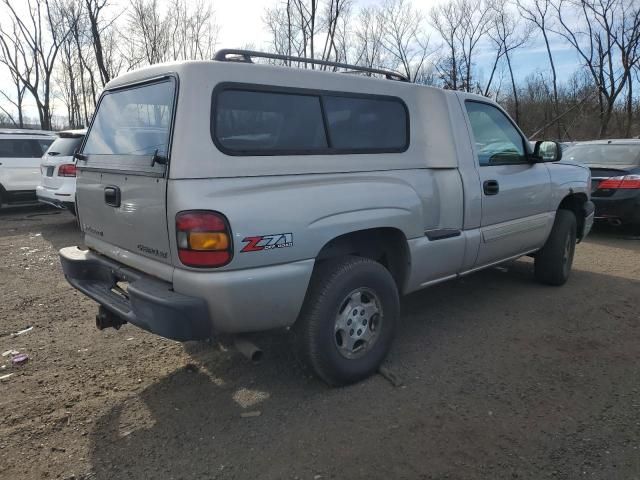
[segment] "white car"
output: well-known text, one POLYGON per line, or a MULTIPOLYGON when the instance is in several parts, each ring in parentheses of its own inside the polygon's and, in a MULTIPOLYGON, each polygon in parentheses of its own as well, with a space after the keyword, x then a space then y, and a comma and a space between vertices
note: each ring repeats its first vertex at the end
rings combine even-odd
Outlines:
POLYGON ((0 206, 35 203, 36 198, 35 192, 40 180, 40 167, 41 157, 55 138, 55 133, 31 130, 3 129, 0 132, 0 206))
POLYGON ((62 209, 66 209, 75 215, 76 179, 76 162, 74 155, 82 143, 86 130, 69 130, 58 132, 58 137, 52 144, 42 158, 41 169, 41 181, 37 189, 37 197, 39 201, 62 209))

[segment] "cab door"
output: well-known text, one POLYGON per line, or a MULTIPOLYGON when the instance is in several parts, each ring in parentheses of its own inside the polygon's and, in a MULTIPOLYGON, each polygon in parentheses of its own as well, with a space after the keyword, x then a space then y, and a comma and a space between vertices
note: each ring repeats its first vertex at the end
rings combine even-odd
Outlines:
POLYGON ((482 193, 481 220, 481 236, 476 265, 478 267, 532 251, 542 246, 554 217, 550 211, 551 203, 551 182, 547 165, 532 160, 525 139, 513 122, 503 111, 493 104, 472 100, 465 100, 465 106, 471 131, 482 193))

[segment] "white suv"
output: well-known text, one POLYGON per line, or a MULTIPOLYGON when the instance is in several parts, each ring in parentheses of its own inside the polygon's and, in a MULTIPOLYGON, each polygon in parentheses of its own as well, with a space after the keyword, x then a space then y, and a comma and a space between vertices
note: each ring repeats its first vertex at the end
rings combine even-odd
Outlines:
POLYGON ((75 215, 76 179, 76 163, 74 155, 82 143, 86 130, 69 130, 58 132, 58 137, 53 143, 42 158, 41 169, 41 182, 37 189, 37 197, 39 201, 60 208, 65 208, 75 215))
POLYGON ((53 141, 55 136, 52 132, 4 129, 0 131, 0 206, 31 203, 36 200, 35 191, 39 181, 39 168, 42 155, 53 141))

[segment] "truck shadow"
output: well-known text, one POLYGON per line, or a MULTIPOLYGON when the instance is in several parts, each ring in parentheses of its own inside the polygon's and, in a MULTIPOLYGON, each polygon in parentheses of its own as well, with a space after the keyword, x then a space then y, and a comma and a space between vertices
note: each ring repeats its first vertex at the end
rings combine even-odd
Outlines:
POLYGON ((636 253, 640 253, 640 231, 637 227, 625 226, 618 227, 605 224, 597 223, 594 228, 585 241, 587 243, 592 243, 608 247, 612 247, 625 250, 636 253))
POLYGON ((50 207, 35 205, 37 206, 12 207, 0 210, 0 238, 21 235, 26 233, 39 234, 56 249, 69 245, 76 244, 80 241, 81 235, 75 217, 68 212, 50 207))
POLYGON ((497 470, 539 479, 551 467, 562 478, 578 475, 591 453, 563 444, 564 454, 553 456, 559 442, 549 440, 548 431, 560 431, 567 435, 586 427, 594 437, 605 435, 605 425, 590 425, 609 404, 608 418, 631 422, 632 411, 617 406, 613 397, 640 386, 637 376, 629 375, 629 364, 637 364, 640 329, 633 292, 639 291, 640 282, 578 270, 565 288, 544 287, 533 283, 531 262, 524 260, 413 294, 404 300, 402 324, 387 364, 405 384, 397 388, 378 375, 351 387, 331 390, 294 362, 286 334, 279 333, 264 337, 266 362, 254 368, 235 353, 214 353, 202 347, 188 346, 195 368, 177 370, 109 411, 95 422, 89 444, 93 478, 319 478, 415 478, 428 472, 428 479, 448 475, 457 478, 495 478, 497 470), (546 463, 536 467, 525 458, 543 458, 546 463))

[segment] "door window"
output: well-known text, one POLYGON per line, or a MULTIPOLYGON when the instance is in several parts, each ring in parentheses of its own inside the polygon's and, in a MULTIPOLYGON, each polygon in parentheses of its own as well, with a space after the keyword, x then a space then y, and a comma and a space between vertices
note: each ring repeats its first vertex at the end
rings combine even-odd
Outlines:
POLYGON ((0 158, 40 158, 43 154, 43 150, 38 140, 26 139, 0 139, 0 158))
POLYGON ((497 108, 491 105, 481 102, 467 101, 465 104, 474 137, 478 159, 480 166, 520 164, 528 163, 527 155, 522 136, 507 116, 497 108))

